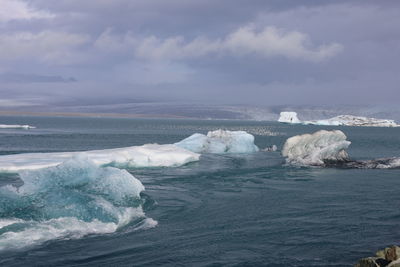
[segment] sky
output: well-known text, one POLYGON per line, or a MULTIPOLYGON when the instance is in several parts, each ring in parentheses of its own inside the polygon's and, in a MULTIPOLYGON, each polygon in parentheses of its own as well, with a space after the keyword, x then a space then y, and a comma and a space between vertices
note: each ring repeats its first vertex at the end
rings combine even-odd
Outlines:
POLYGON ((58 105, 74 103, 170 102, 177 103, 259 105, 304 104, 396 104, 400 99, 400 1, 342 0, 155 0, 0 0, 0 107, 17 109, 33 105, 58 105))

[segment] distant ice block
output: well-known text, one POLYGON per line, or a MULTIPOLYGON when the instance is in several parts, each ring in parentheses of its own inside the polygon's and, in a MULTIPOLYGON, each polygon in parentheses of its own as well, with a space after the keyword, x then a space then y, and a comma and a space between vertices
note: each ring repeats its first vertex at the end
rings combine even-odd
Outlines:
POLYGON ((82 153, 84 154, 97 165, 107 165, 119 167, 166 167, 183 165, 190 162, 199 160, 200 155, 184 149, 172 144, 161 145, 155 144, 145 144, 147 145, 112 149, 98 150, 82 152, 39 153, 31 153, 0 156, 0 172, 17 172, 21 170, 33 170, 57 165, 66 160, 82 153))
POLYGON ((237 131, 219 130, 207 132, 207 135, 196 133, 181 141, 174 144, 178 146, 196 153, 249 153, 256 152, 260 149, 254 144, 254 136, 244 131, 237 131))
POLYGON ((326 162, 330 161, 337 162, 349 160, 346 150, 351 143, 346 140, 346 136, 341 130, 328 131, 322 130, 311 134, 305 134, 292 137, 287 140, 284 145, 282 151, 282 155, 286 158, 286 162, 297 165, 305 165, 324 166, 326 162))
POLYGON ((296 112, 281 112, 278 120, 279 122, 288 123, 292 123, 297 124, 302 122, 298 119, 297 114, 296 112))
POLYGON ((331 126, 356 126, 379 127, 396 127, 400 126, 393 120, 371 118, 359 116, 347 115, 342 115, 338 116, 328 119, 318 120, 302 121, 298 119, 296 112, 281 112, 278 121, 286 123, 310 125, 331 126))
POLYGON ((29 125, 14 125, 0 124, 0 129, 31 129, 36 128, 36 127, 29 125))

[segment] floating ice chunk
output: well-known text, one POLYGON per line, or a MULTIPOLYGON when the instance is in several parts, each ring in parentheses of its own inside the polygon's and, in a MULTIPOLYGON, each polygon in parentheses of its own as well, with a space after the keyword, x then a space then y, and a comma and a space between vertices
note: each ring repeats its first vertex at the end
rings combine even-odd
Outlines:
POLYGON ((318 120, 302 121, 298 119, 296 112, 281 112, 278 121, 286 123, 310 125, 333 126, 357 126, 380 127, 396 127, 400 126, 393 120, 371 118, 358 116, 348 115, 342 115, 338 116, 328 119, 318 120))
POLYGON ((256 152, 260 149, 254 144, 254 136, 244 131, 237 131, 219 130, 214 131, 210 131, 207 135, 196 133, 185 139, 174 144, 185 149, 198 153, 249 153, 256 152))
POLYGON ((62 238, 66 239, 82 237, 89 234, 98 234, 111 233, 128 224, 134 222, 137 229, 145 229, 153 227, 158 223, 146 217, 141 207, 142 201, 139 194, 145 189, 142 183, 125 170, 109 167, 99 167, 92 161, 82 156, 77 156, 57 166, 39 170, 19 172, 24 184, 17 189, 10 185, 0 188, 0 250, 19 248, 42 243, 49 240, 62 238))
POLYGON ((297 124, 302 122, 298 119, 297 114, 296 112, 281 112, 279 117, 278 122, 288 123, 292 123, 297 124))
MULTIPOLYGON (((190 162, 199 160, 200 155, 171 144, 162 145, 154 144, 147 144, 147 145, 122 148, 87 151, 83 153, 97 165, 109 165, 119 167, 166 167, 183 165, 190 162)), ((0 172, 17 172, 21 170, 33 170, 57 165, 64 161, 77 155, 84 152, 61 152, 59 153, 31 153, 0 156, 0 172)))
POLYGON ((307 134, 295 136, 288 139, 285 143, 282 151, 282 155, 287 158, 288 163, 300 165, 309 165, 324 166, 326 162, 332 161, 335 162, 344 161, 348 160, 348 153, 345 151, 352 142, 346 141, 346 136, 343 132, 338 130, 330 131, 321 130, 312 134, 307 134))
POLYGON ((276 149, 278 149, 276 145, 272 145, 272 146, 264 148, 263 150, 262 148, 262 151, 269 152, 274 152, 278 150, 276 149))
POLYGON ((0 124, 0 129, 31 129, 36 128, 36 127, 28 125, 14 125, 0 124))

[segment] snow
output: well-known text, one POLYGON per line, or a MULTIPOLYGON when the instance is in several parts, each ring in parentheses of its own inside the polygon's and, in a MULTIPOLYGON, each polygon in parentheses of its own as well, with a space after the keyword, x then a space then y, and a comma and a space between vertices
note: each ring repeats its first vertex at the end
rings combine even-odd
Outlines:
POLYGON ((54 166, 58 165, 68 159, 80 154, 84 154, 98 166, 109 165, 119 167, 166 167, 183 165, 190 162, 199 160, 200 155, 171 144, 162 145, 154 144, 145 144, 147 145, 112 149, 97 150, 82 152, 36 153, 19 154, 0 156, 0 172, 17 172, 21 170, 31 170, 54 166))
POLYGON ((0 129, 31 129, 36 128, 36 127, 28 125, 14 125, 0 124, 0 129))
POLYGON ((347 137, 342 131, 338 130, 328 131, 323 130, 310 134, 299 135, 289 138, 285 143, 282 150, 282 154, 288 163, 298 165, 305 165, 324 166, 327 161, 339 162, 348 160, 348 153, 345 151, 352 142, 346 141, 347 137))
POLYGON ((359 116, 347 115, 342 115, 327 119, 320 120, 302 121, 299 120, 296 112, 281 112, 281 115, 278 121, 281 122, 296 124, 300 123, 306 125, 310 125, 333 126, 357 126, 380 127, 396 127, 400 126, 393 120, 371 118, 359 116))
POLYGON ((298 119, 297 114, 296 112, 281 112, 278 120, 279 122, 288 123, 293 123, 297 124, 302 122, 298 119))
POLYGON ((181 141, 174 144, 178 146, 196 153, 251 153, 256 152, 260 149, 254 144, 254 136, 244 131, 232 131, 224 130, 218 129, 220 130, 211 131, 207 133, 207 135, 196 133, 181 141))

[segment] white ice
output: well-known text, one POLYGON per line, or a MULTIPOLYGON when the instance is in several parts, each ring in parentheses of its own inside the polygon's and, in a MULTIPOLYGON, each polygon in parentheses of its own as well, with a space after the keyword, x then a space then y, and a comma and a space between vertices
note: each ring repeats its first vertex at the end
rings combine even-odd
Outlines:
POLYGON ((302 121, 298 119, 296 112, 281 112, 280 117, 278 120, 280 122, 295 124, 315 125, 328 126, 357 126, 380 127, 396 127, 400 126, 393 120, 371 118, 359 116, 347 115, 342 115, 327 119, 319 120, 302 121))
POLYGON ((29 125, 12 125, 4 124, 0 124, 0 129, 31 129, 36 128, 36 127, 29 125))
POLYGON ((298 119, 297 114, 296 112, 281 112, 278 120, 279 122, 288 123, 292 123, 297 124, 302 122, 298 119))
POLYGON ((200 155, 184 149, 175 145, 171 144, 160 145, 156 144, 147 144, 142 146, 135 146, 122 148, 76 152, 41 153, 34 153, 20 154, 0 156, 0 172, 17 172, 21 170, 33 170, 57 165, 64 161, 77 155, 83 153, 97 165, 110 165, 118 167, 167 167, 183 165, 190 162, 199 160, 200 155))
POLYGON ((254 144, 254 136, 244 131, 233 131, 223 130, 219 130, 211 131, 207 133, 207 135, 196 133, 185 139, 174 144, 178 146, 196 153, 249 153, 256 152, 260 149, 254 144))
POLYGON ((282 150, 282 155, 286 157, 286 161, 291 164, 302 165, 324 165, 326 160, 337 161, 343 161, 348 159, 348 153, 345 151, 352 142, 346 140, 346 136, 342 131, 338 130, 328 131, 323 130, 310 134, 299 135, 289 138, 285 143, 282 150))

